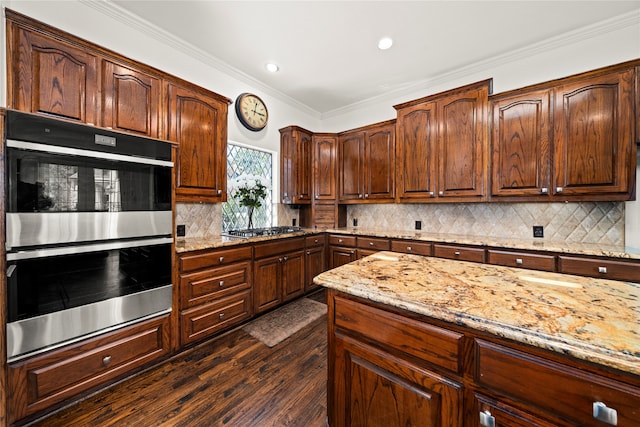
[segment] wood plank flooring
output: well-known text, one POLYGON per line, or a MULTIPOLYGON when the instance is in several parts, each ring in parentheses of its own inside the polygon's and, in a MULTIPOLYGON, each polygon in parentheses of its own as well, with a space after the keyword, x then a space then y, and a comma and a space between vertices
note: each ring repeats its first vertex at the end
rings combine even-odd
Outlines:
POLYGON ((127 380, 32 424, 36 426, 117 426, 294 426, 315 427, 326 426, 327 335, 326 315, 317 320, 278 345, 269 348, 240 329, 198 346, 159 366, 127 380))

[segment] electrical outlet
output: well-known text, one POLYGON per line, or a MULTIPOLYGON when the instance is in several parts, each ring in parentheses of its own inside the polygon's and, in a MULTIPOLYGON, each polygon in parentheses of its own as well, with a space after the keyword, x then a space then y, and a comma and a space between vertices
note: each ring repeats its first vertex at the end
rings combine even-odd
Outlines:
POLYGON ((295 227, 297 222, 297 220, 298 219, 294 218, 292 220, 292 226, 295 227))
POLYGON ((186 234, 186 226, 183 224, 179 225, 177 225, 176 229, 176 233, 177 237, 184 237, 186 234))
POLYGON ((417 230, 421 230, 421 225, 422 225, 420 220, 416 220, 415 223, 415 229, 417 230))
POLYGON ((358 226, 358 222, 357 218, 353 218, 353 226, 356 227, 358 226))
POLYGON ((533 237, 536 238, 543 238, 544 236, 543 226, 533 226, 533 237))

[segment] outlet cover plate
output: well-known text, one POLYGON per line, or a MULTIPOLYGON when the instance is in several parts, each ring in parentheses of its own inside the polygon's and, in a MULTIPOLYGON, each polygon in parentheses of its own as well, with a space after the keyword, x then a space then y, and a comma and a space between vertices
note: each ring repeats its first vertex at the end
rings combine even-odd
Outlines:
POLYGON ((177 237, 184 237, 186 234, 186 226, 183 224, 176 226, 176 233, 177 237))
POLYGON ((543 226, 533 226, 533 237, 536 238, 543 238, 544 236, 543 226))

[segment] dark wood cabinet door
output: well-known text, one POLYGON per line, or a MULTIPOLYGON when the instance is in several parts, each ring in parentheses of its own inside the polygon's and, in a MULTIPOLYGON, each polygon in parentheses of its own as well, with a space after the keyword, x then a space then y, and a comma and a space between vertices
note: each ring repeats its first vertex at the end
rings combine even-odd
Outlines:
POLYGON ((438 101, 437 106, 437 113, 439 126, 437 139, 439 151, 437 196, 441 198, 481 199, 485 198, 486 164, 486 153, 488 145, 487 121, 488 85, 479 88, 448 96, 438 101))
POLYGON ((325 247, 323 246, 311 248, 306 250, 305 257, 305 289, 307 292, 318 287, 319 286, 313 283, 313 278, 326 270, 326 264, 325 247))
POLYGON ((533 92, 511 96, 493 102, 492 163, 492 196, 529 197, 536 199, 550 196, 551 174, 551 147, 552 129, 550 95, 550 90, 540 90, 533 92))
POLYGON ((168 91, 169 97, 169 139, 179 143, 175 172, 177 178, 175 194, 177 202, 219 202, 226 201, 226 185, 227 103, 203 93, 169 83, 168 91))
POLYGON ((282 273, 281 277, 282 295, 283 302, 290 300, 303 294, 305 290, 305 253, 302 251, 292 252, 284 254, 282 264, 281 262, 282 273))
POLYGON ((296 131, 297 157, 297 166, 296 177, 298 184, 297 198, 296 203, 301 204, 310 204, 312 197, 312 188, 311 184, 312 176, 312 134, 301 130, 296 131))
POLYGON ((428 102, 398 110, 396 129, 397 145, 397 159, 398 165, 396 177, 396 183, 398 190, 398 200, 403 201, 419 201, 435 197, 435 193, 437 170, 437 152, 436 137, 437 133, 436 102, 428 102))
POLYGON ((281 149, 280 158, 281 166, 281 202, 284 204, 292 204, 297 191, 296 186, 295 174, 296 148, 295 139, 293 135, 293 131, 289 130, 281 129, 280 145, 281 149))
POLYGON ((329 249, 329 268, 335 268, 340 266, 351 262, 356 260, 356 249, 354 248, 337 247, 331 246, 329 249))
POLYGON ((368 200, 393 199, 395 196, 395 123, 374 127, 365 131, 364 145, 365 149, 364 182, 364 192, 363 199, 368 200))
POLYGON ((280 304, 282 300, 281 290, 282 256, 274 256, 267 258, 254 261, 253 297, 254 301, 254 313, 259 313, 274 307, 280 304))
POLYGON ((133 133, 153 138, 161 138, 160 124, 162 123, 160 105, 161 81, 159 78, 120 64, 105 60, 102 64, 102 126, 116 130, 133 133))
POLYGON ((572 196, 618 194, 621 200, 625 200, 633 187, 632 179, 634 175, 630 169, 636 166, 636 153, 633 139, 634 127, 634 69, 591 77, 555 88, 554 131, 555 155, 554 159, 555 183, 552 189, 555 195, 572 196))
POLYGON ((98 125, 98 77, 99 57, 85 50, 80 49, 57 39, 43 36, 20 27, 9 20, 7 31, 13 42, 7 47, 11 50, 10 57, 15 59, 8 67, 8 107, 27 112, 40 113, 94 125, 98 125))
POLYGON ((314 135, 313 140, 313 196, 316 200, 329 201, 336 200, 337 150, 337 136, 314 135))
POLYGON ((335 343, 335 360, 330 369, 330 394, 333 398, 329 406, 329 417, 330 425, 335 427, 350 426, 386 427, 403 426, 444 426, 453 427, 462 425, 462 386, 443 377, 383 351, 342 335, 336 335, 335 343))
POLYGON ((351 201, 363 198, 364 160, 363 146, 364 142, 364 132, 353 132, 340 135, 338 139, 339 179, 339 201, 351 201))
POLYGON ((280 129, 281 183, 281 201, 285 204, 310 204, 312 198, 311 194, 312 164, 312 134, 305 130, 296 126, 291 126, 280 129))

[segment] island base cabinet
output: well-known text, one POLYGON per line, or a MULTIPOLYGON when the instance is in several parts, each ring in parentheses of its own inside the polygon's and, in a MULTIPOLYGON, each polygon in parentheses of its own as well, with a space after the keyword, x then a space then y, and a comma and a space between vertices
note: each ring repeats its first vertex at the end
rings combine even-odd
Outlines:
POLYGON ((333 366, 332 378, 333 390, 329 393, 334 397, 329 406, 329 422, 332 427, 396 427, 406 426, 449 427, 462 426, 462 414, 459 409, 462 403, 462 387, 454 382, 390 354, 349 337, 337 334, 334 340, 335 359, 333 366))

